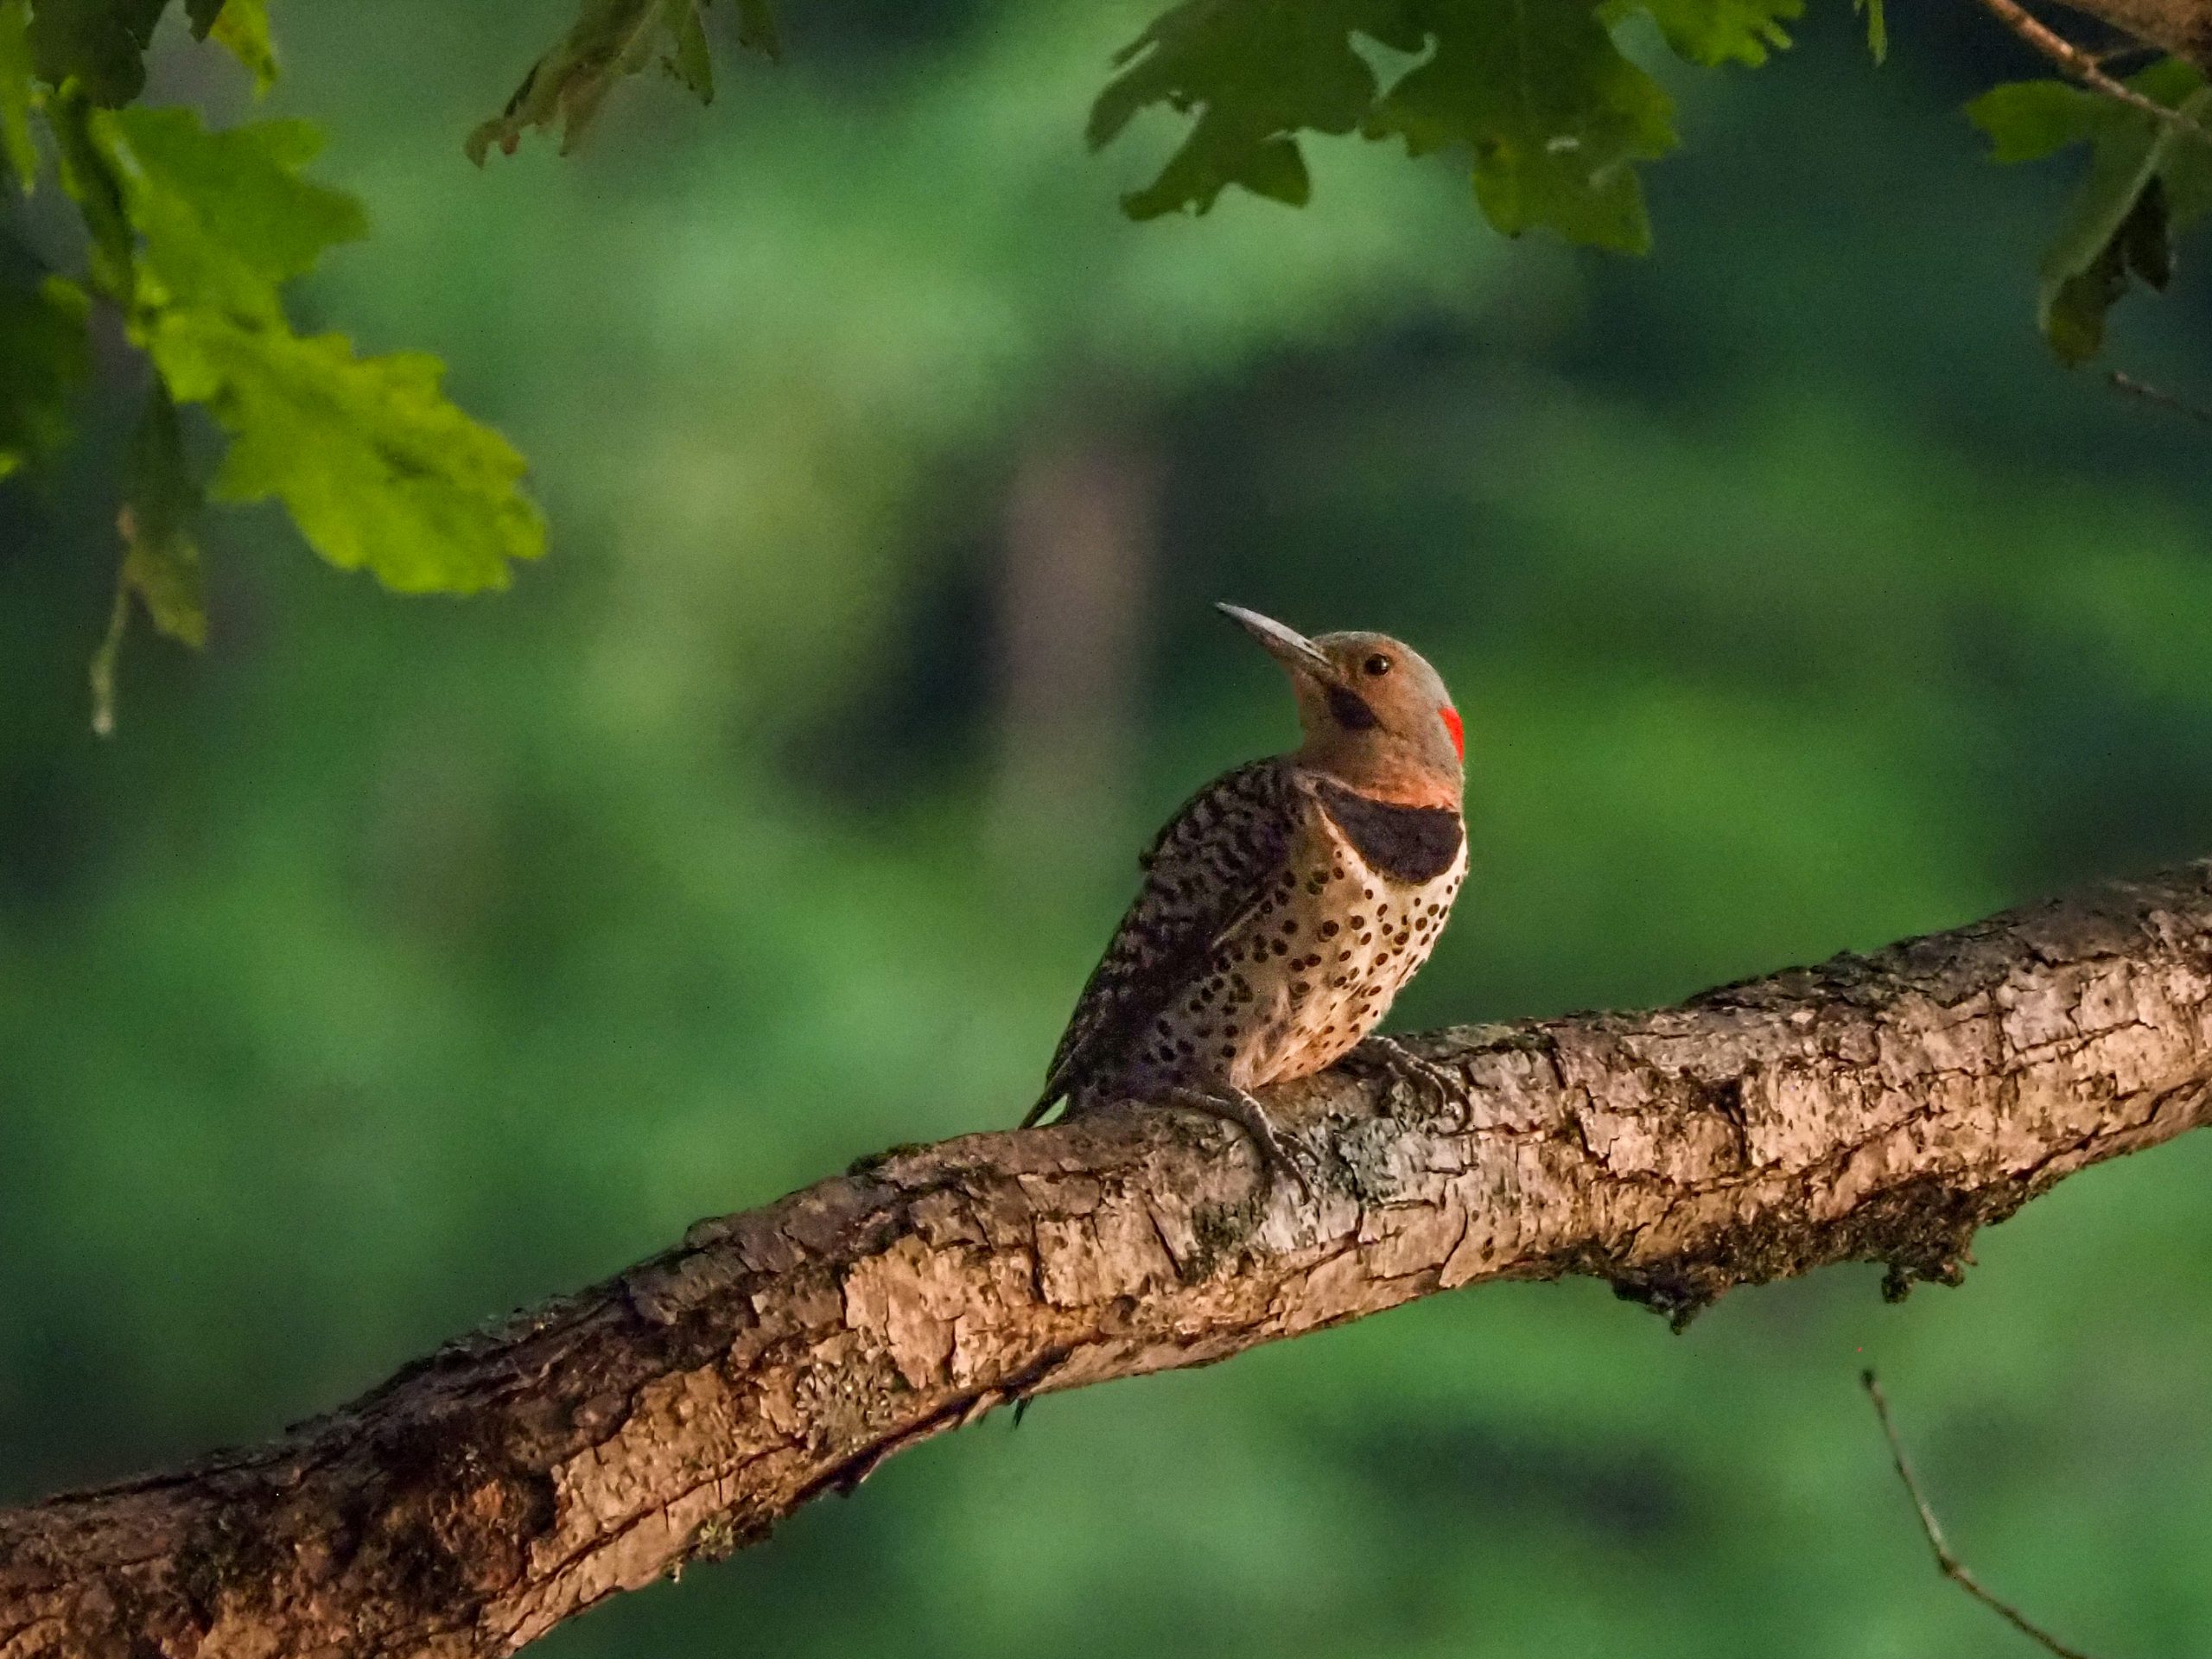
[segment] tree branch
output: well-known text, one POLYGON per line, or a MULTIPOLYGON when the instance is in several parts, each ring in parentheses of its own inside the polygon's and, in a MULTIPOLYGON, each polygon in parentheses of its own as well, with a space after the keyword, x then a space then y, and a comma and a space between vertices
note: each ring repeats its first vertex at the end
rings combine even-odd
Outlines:
POLYGON ((2139 379, 2118 369, 2111 369, 2107 374, 2107 381, 2114 389, 2154 405, 2183 416, 2200 423, 2212 425, 2212 410, 2139 379))
POLYGON ((1980 0, 1986 10, 2065 74, 2088 88, 2131 107, 2158 122, 2212 143, 2212 137, 2182 111, 2141 95, 2105 70, 2099 57, 2069 40, 2029 13, 2017 0, 1980 0))
POLYGON ((1170 1109, 1123 1106, 1044 1130, 979 1135, 889 1154, 762 1210, 699 1224, 681 1245, 599 1286, 414 1363, 371 1395, 261 1449, 0 1515, 0 1659, 130 1656, 483 1656, 509 1653, 604 1598, 757 1540, 809 1497, 855 1482, 894 1452, 1030 1395, 1198 1363, 1482 1280, 1591 1274, 1681 1321, 1730 1288, 1849 1260, 1886 1262, 1890 1292, 1960 1275, 1972 1233, 2084 1166, 2171 1138, 2212 1116, 2212 863, 1707 995, 1655 1014, 1596 1014, 1434 1033, 1411 1046, 1464 1084, 1449 1100, 1415 1077, 1333 1074, 1274 1091, 1268 1106, 1318 1173, 1311 1198, 1281 1182, 1262 1206, 1248 1145, 1217 1122, 1170 1109))
POLYGON ((1891 1415, 1890 1405, 1873 1370, 1862 1370, 1861 1383, 1869 1395, 1891 1450, 1895 1468, 1914 1506, 1939 1573, 2059 1659, 2089 1659, 2089 1656, 2058 1639, 1983 1586, 1949 1547, 1936 1516, 1919 1484, 1891 1415))
POLYGON ((2212 71, 2212 0, 2062 0, 2069 10, 2096 19, 2133 38, 2212 71))

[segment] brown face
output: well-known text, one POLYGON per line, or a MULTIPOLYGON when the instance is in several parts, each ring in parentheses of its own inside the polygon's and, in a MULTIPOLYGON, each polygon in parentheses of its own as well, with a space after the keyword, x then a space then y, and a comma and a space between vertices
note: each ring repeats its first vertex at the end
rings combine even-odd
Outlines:
POLYGON ((1464 728, 1449 694, 1434 669, 1411 648, 1388 635, 1342 632, 1309 639, 1258 613, 1225 604, 1217 607, 1252 634, 1288 671, 1299 701, 1308 756, 1352 778, 1389 784, 1419 777, 1451 780, 1455 794, 1464 764, 1464 728))

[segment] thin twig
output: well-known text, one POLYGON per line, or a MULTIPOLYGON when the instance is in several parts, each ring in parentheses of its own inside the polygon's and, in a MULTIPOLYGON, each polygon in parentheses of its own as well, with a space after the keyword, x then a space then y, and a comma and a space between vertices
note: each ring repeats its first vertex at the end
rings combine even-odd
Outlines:
POLYGON ((2060 1641, 1984 1587, 1948 1546, 1937 1520, 1917 1481, 1893 1422, 1888 1403, 1872 1370, 1863 1370, 1861 1381, 1872 1401, 1892 1452, 1897 1471, 1916 1507, 1921 1525, 1942 1574, 2009 1622, 2018 1630, 2061 1659, 2090 1659, 2087 1654, 2060 1641))
POLYGON ((2190 402, 2168 391, 2139 380, 2120 370, 2108 371, 2108 382, 2114 389, 2212 426, 2212 410, 2190 402))
POLYGON ((2189 117, 2139 93, 2105 71, 2096 55, 2063 36, 2030 14, 2015 0, 1981 0, 1981 3, 1999 21, 2068 75, 2092 90, 2116 99, 2160 121, 2212 143, 2212 136, 2189 117))
POLYGON ((2163 48, 2144 41, 2130 41, 2113 46, 2090 54, 2101 68, 2109 69, 2114 63, 2133 57, 2162 55, 2163 48))

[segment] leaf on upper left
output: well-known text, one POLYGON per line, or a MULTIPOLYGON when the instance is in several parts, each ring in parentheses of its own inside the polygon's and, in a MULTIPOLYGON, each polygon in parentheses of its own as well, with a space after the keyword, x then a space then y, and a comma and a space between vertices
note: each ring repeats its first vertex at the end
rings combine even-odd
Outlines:
POLYGON ((57 88, 73 79, 93 105, 120 106, 139 97, 145 82, 144 55, 168 0, 33 0, 28 36, 39 77, 57 88))
POLYGON ((29 33, 29 0, 0 0, 0 151, 25 194, 31 192, 35 183, 38 158, 32 135, 30 118, 34 103, 34 67, 29 33))
POLYGON ((74 389, 89 377, 90 363, 86 324, 90 301, 81 289, 60 276, 48 276, 38 283, 19 285, 0 281, 0 479, 53 454, 68 436, 67 403, 74 389))
POLYGON ((321 142, 307 123, 268 121, 211 132, 187 109, 82 110, 73 121, 64 99, 57 128, 73 191, 89 204, 108 188, 127 231, 128 247, 109 244, 95 267, 177 403, 204 404, 232 440, 209 493, 232 501, 281 499, 313 550, 340 569, 366 569, 396 591, 468 593, 506 585, 513 562, 543 553, 544 522, 520 486, 526 463, 505 439, 444 398, 436 359, 414 353, 359 359, 342 335, 297 335, 283 314, 281 285, 307 271, 330 245, 362 235, 366 223, 356 200, 300 176, 321 142))
POLYGON ((126 498, 118 515, 118 531, 124 545, 108 628, 90 667, 93 730, 105 737, 114 731, 118 663, 136 600, 160 633, 196 649, 205 645, 207 627, 202 563, 191 527, 201 504, 201 493, 186 460, 177 408, 164 383, 156 376, 130 447, 126 468, 126 498))

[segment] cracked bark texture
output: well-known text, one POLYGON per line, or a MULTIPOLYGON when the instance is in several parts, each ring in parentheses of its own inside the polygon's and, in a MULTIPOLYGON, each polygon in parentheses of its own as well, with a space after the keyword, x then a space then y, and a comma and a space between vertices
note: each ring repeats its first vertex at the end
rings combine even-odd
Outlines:
POLYGON ((1959 1275, 1971 1235, 2078 1168, 2171 1138, 2212 1116, 2212 862, 1715 992, 1657 1014, 1586 1015, 1435 1033, 1409 1045, 1459 1081, 1335 1073, 1274 1091, 1268 1104, 1316 1176, 1309 1196, 1286 1181, 1260 1196, 1249 1143, 1210 1118, 1128 1105, 1040 1130, 984 1134, 888 1154, 760 1210, 701 1224, 667 1254, 409 1366, 373 1393, 260 1449, 0 1515, 0 1657, 505 1655, 608 1596, 755 1541, 809 1497, 855 1483, 888 1454, 1028 1395, 1193 1364, 1482 1280, 1588 1274, 1681 1320, 1730 1288, 1853 1259, 1888 1263, 1890 1289, 1959 1275))

